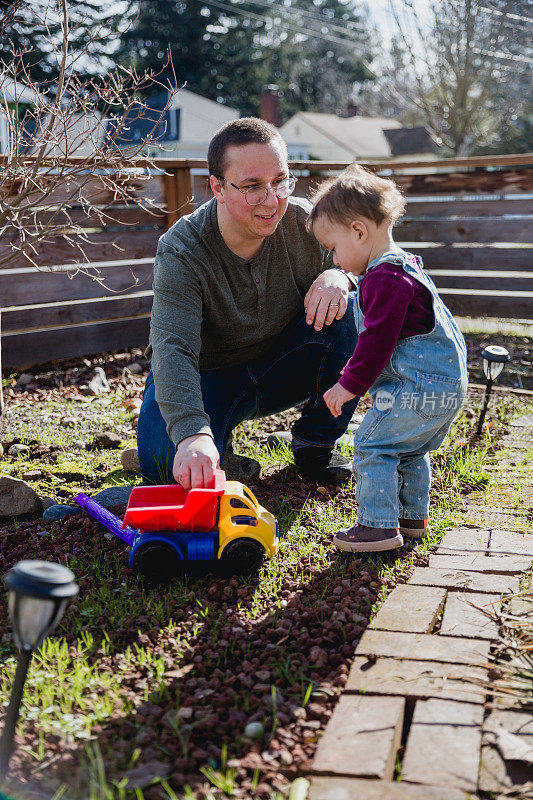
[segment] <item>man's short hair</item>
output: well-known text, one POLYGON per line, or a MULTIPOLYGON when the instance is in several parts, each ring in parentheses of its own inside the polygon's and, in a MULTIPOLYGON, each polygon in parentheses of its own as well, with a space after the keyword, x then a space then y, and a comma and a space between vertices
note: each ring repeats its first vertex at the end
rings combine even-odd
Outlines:
POLYGON ((273 140, 280 142, 287 157, 287 147, 281 135, 276 127, 262 119, 253 117, 248 117, 231 121, 225 124, 219 129, 210 142, 207 156, 209 173, 219 178, 223 176, 227 166, 226 152, 229 147, 257 143, 267 143, 273 140))

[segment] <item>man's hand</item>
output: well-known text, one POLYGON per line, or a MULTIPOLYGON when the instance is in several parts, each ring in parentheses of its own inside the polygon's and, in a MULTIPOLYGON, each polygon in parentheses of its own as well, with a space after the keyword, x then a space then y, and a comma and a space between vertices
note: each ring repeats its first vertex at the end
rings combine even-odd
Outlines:
POLYGON ((179 443, 173 463, 173 478, 186 489, 201 487, 208 487, 213 481, 215 468, 219 467, 219 454, 212 438, 206 434, 198 434, 184 439, 179 443))
POLYGON ((347 307, 350 282, 347 276, 337 269, 328 269, 317 277, 309 289, 304 299, 304 306, 306 313, 306 322, 310 325, 314 323, 315 330, 320 331, 324 324, 329 325, 335 320, 341 319, 345 314, 347 307))
POLYGON ((336 419, 341 413, 342 407, 345 402, 353 399, 356 395, 351 393, 342 387, 341 383, 336 383, 333 387, 325 392, 323 396, 325 403, 332 414, 336 419))

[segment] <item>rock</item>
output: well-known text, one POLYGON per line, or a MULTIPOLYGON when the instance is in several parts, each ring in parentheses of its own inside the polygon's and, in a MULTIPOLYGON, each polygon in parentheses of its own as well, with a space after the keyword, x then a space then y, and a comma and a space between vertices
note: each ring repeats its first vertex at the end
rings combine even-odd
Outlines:
POLYGON ((24 444, 14 444, 9 447, 8 451, 8 455, 15 456, 22 453, 26 453, 30 451, 29 446, 24 444))
POLYGON ((264 697, 264 702, 269 708, 273 708, 275 703, 276 708, 278 708, 284 703, 284 699, 279 689, 275 687, 275 702, 272 693, 272 692, 264 697))
POLYGON ((155 760, 151 760, 137 766, 133 769, 126 773, 127 781, 127 785, 129 789, 142 789, 157 781, 168 776, 170 769, 170 765, 155 760))
POLYGON ((3 456, 4 450, 2 445, 0 442, 0 459, 3 456))
POLYGON ((46 496, 48 497, 42 497, 41 500, 43 505, 43 509, 45 510, 50 507, 57 504, 56 500, 54 498, 50 497, 46 496))
POLYGON ((91 395, 96 396, 106 393, 111 390, 104 371, 102 367, 95 367, 94 374, 87 387, 87 393, 91 395))
POLYGON ((42 516, 43 521, 55 521, 79 514, 81 513, 80 508, 62 504, 54 504, 46 508, 42 516))
POLYGON ((279 754, 279 759, 282 765, 286 766, 290 766, 293 762, 293 758, 291 754, 288 750, 281 750, 279 754))
POLYGON ((112 487, 102 490, 94 496, 94 499, 103 506, 107 508, 112 506, 125 505, 128 501, 132 490, 132 486, 118 486, 116 487, 112 487))
POLYGON ((27 386, 34 381, 34 376, 28 373, 22 373, 16 382, 16 386, 21 387, 27 386))
POLYGON ((122 441, 121 437, 113 431, 105 431, 95 436, 92 445, 94 448, 101 449, 117 449, 120 445, 122 441))
POLYGON ((262 723, 257 721, 255 722, 251 722, 246 725, 244 732, 244 736, 251 739, 259 739, 263 737, 264 731, 264 727, 262 723))
POLYGON ((125 471, 133 472, 140 474, 140 468, 137 448, 128 448, 123 450, 120 457, 122 466, 125 471))
POLYGON ((25 472, 22 474, 22 478, 25 482, 26 481, 39 478, 42 474, 42 470, 31 470, 29 471, 25 472))
POLYGON ((127 369, 133 374, 140 374, 144 372, 142 365, 137 362, 133 362, 127 366, 127 369))
POLYGON ((70 416, 63 416, 60 421, 60 425, 63 427, 71 427, 76 425, 77 421, 74 417, 70 416))
POLYGON ((232 450, 227 449, 222 460, 221 467, 226 473, 227 479, 245 483, 258 477, 261 469, 259 462, 252 458, 235 454, 232 450))
POLYGON ((127 398, 121 405, 132 415, 134 419, 138 419, 140 412, 142 402, 141 398, 136 397, 132 398, 127 398))
POLYGON ((0 478, 0 518, 5 517, 13 517, 34 515, 38 515, 42 514, 43 506, 41 499, 38 495, 28 484, 21 480, 3 474, 0 478))
POLYGON ((85 449, 86 445, 85 441, 79 440, 75 440, 71 442, 71 447, 76 450, 81 450, 85 449))

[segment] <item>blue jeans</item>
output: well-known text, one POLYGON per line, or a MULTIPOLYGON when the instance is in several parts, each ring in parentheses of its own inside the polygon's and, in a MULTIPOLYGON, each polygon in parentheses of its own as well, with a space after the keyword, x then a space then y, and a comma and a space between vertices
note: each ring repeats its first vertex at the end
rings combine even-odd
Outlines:
MULTIPOLYGON (((277 413, 307 401, 301 415, 292 428, 293 436, 298 444, 307 444, 332 448, 336 440, 345 432, 358 402, 358 398, 344 404, 342 415, 335 419, 323 401, 323 393, 337 382, 341 370, 353 353, 357 341, 354 295, 350 292, 348 307, 343 318, 317 331, 306 323, 304 313, 297 321, 286 328, 266 355, 245 364, 219 370, 200 373, 201 388, 205 412, 209 415, 215 444, 222 458, 234 427, 243 421, 277 413)), ((146 478, 155 483, 173 483, 172 470, 175 448, 168 436, 166 426, 156 401, 153 377, 151 371, 147 378, 139 420, 137 438, 141 471, 146 478)))
POLYGON ((358 522, 369 527, 396 528, 399 518, 427 519, 429 511, 431 476, 429 452, 438 448, 444 439, 463 401, 466 390, 466 381, 459 379, 437 378, 415 384, 385 370, 378 381, 380 387, 375 394, 374 406, 367 412, 354 436, 354 473, 357 481, 356 494, 359 507, 358 522), (448 399, 448 405, 440 402, 443 397, 448 399), (384 408, 379 402, 385 399, 384 408))

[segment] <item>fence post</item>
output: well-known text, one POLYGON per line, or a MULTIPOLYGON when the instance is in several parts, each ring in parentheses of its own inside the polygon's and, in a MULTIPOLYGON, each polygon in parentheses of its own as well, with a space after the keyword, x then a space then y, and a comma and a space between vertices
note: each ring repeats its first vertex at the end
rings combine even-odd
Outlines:
POLYGON ((0 418, 4 413, 4 402, 3 391, 2 370, 2 352, 1 329, 1 314, 2 310, 0 307, 0 418))
POLYGON ((165 191, 167 210, 167 226, 171 227, 180 217, 190 213, 194 210, 193 198, 192 181, 189 166, 183 167, 173 167, 166 170, 165 177, 165 191))

